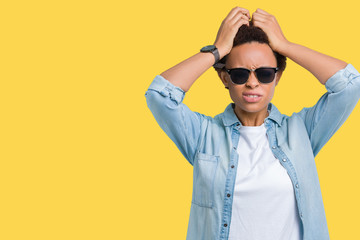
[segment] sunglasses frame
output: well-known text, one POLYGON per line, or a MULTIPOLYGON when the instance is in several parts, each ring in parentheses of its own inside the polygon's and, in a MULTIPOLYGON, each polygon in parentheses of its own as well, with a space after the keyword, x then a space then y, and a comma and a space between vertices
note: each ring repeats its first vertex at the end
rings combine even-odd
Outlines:
POLYGON ((255 72, 256 79, 257 79, 259 83, 264 84, 268 84, 274 81, 274 80, 276 76, 276 74, 279 69, 278 67, 262 67, 255 69, 240 68, 236 68, 228 69, 225 67, 224 68, 226 71, 230 76, 231 81, 235 84, 239 85, 243 85, 238 83, 233 82, 232 78, 231 77, 231 71, 239 69, 246 70, 247 70, 249 74, 248 78, 245 83, 242 84, 244 84, 248 81, 251 72, 255 72), (259 69, 273 69, 275 74, 274 78, 271 82, 267 83, 264 83, 262 82, 258 79, 256 71, 259 69))

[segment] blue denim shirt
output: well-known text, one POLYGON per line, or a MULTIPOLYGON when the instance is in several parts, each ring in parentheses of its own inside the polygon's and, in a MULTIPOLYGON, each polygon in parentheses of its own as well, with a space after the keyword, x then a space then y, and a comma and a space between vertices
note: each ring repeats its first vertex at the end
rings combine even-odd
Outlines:
MULTIPOLYGON (((183 102, 185 92, 180 88, 174 85, 160 75, 156 75, 145 94, 148 106, 156 120, 162 129, 176 145, 186 159, 193 167, 193 188, 189 222, 187 232, 187 240, 228 240, 231 216, 235 178, 238 165, 238 155, 236 150, 239 138, 239 129, 243 126, 233 111, 234 103, 230 103, 222 113, 212 117, 196 112, 191 111, 183 102)), ((289 116, 280 113, 273 103, 268 104, 269 116, 264 120, 270 147, 273 153, 287 171, 294 187, 294 192, 301 221, 301 230, 304 240, 329 240, 329 235, 319 181, 314 158, 325 144, 346 120, 358 102, 360 95, 360 73, 349 63, 345 68, 340 70, 328 79, 325 85, 327 91, 313 107, 304 108, 300 111, 289 116)))

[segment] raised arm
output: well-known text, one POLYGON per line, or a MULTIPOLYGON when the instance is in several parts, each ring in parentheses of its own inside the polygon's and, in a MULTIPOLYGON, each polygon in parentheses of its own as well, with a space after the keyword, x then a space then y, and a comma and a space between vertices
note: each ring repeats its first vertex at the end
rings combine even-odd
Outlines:
POLYGON ((304 108, 299 112, 294 114, 298 117, 302 119, 307 130, 313 151, 314 157, 326 143, 342 125, 346 120, 355 107, 360 97, 360 74, 352 65, 340 60, 315 51, 303 46, 287 41, 283 34, 275 17, 260 9, 258 9, 253 15, 254 25, 260 27, 267 33, 272 49, 289 58, 309 71, 324 85, 327 90, 321 97, 314 106, 304 108))
MULTIPOLYGON (((208 69, 214 64, 215 60, 214 55, 210 52, 204 53, 200 52, 183 61, 169 69, 160 74, 160 75, 166 79, 174 85, 183 89, 186 93, 195 81, 208 69)), ((233 45, 233 41, 236 34, 240 26, 244 24, 249 25, 250 14, 248 10, 240 7, 235 7, 230 11, 228 15, 223 21, 220 27, 214 44, 218 49, 220 55, 220 59, 226 55, 231 51, 233 45)))
POLYGON ((289 58, 309 71, 319 80, 321 84, 325 85, 326 81, 337 72, 342 69, 344 69, 347 65, 347 63, 341 60, 321 53, 313 50, 301 45, 291 42, 287 42, 289 43, 283 45, 281 49, 279 49, 279 53, 289 58))
MULTIPOLYGON (((195 156, 199 141, 201 132, 201 128, 206 122, 206 116, 197 112, 192 111, 182 102, 186 92, 196 80, 196 79, 215 63, 215 59, 212 53, 198 53, 160 74, 155 77, 145 94, 148 106, 159 125, 162 129, 176 145, 186 159, 193 165, 195 156)), ((221 25, 214 44, 218 49, 221 58, 230 52, 232 47, 234 38, 239 28, 243 24, 249 24, 249 19, 250 15, 248 10, 238 7, 232 9, 221 25)))
POLYGON ((337 72, 347 66, 347 63, 343 61, 321 53, 313 50, 301 45, 288 41, 283 34, 279 25, 275 17, 263 10, 257 9, 253 14, 253 18, 254 26, 257 26, 263 29, 267 34, 269 38, 271 48, 281 54, 289 58, 312 73, 320 82, 321 84, 325 85, 326 81, 337 72))

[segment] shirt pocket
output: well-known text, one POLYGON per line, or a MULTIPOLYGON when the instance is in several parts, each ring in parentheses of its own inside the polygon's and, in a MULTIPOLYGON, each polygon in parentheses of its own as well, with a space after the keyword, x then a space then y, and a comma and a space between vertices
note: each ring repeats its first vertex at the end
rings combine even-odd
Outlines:
POLYGON ((198 152, 195 157, 194 162, 194 176, 192 202, 193 203, 203 207, 207 207, 212 208, 214 203, 214 186, 216 173, 217 167, 218 169, 219 156, 202 153, 198 152))

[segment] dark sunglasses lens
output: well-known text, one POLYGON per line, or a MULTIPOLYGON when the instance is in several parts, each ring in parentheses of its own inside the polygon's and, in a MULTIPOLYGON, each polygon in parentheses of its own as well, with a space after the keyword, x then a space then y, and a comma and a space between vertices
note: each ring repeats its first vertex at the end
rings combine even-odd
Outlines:
POLYGON ((249 71, 248 71, 244 69, 235 69, 237 70, 232 70, 230 76, 231 76, 231 80, 236 84, 245 84, 248 79, 249 75, 249 71))
POLYGON ((270 83, 274 80, 275 76, 275 70, 271 68, 261 68, 256 70, 256 74, 259 81, 263 83, 270 83))

